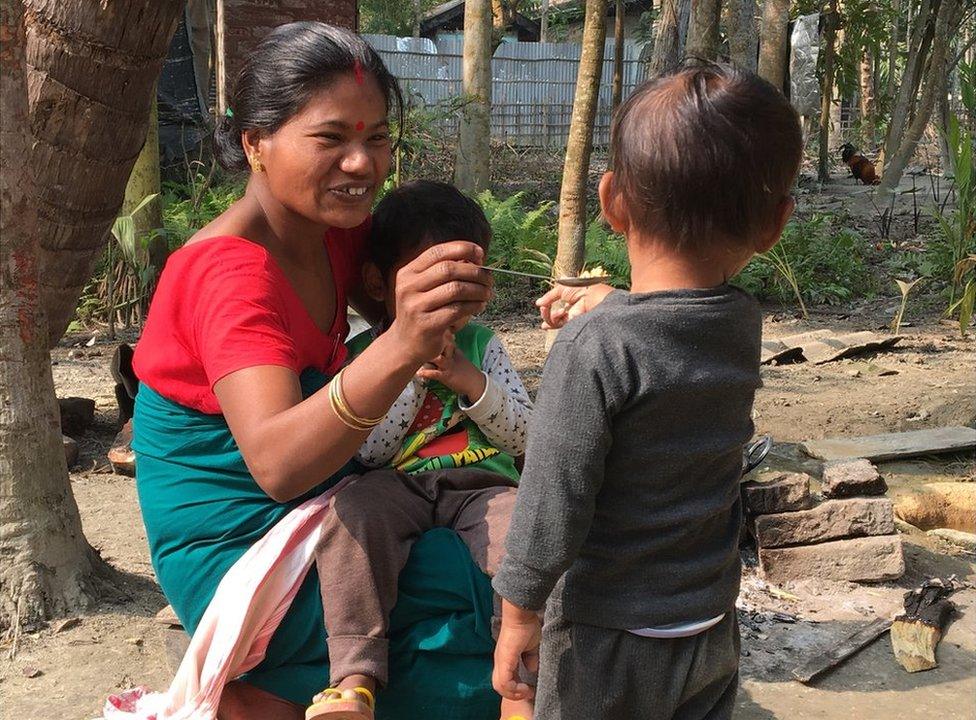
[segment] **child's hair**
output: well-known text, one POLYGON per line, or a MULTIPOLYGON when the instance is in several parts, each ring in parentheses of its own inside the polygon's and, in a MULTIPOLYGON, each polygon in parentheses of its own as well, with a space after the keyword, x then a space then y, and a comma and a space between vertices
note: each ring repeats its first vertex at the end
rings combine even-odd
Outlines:
POLYGON ((245 130, 260 130, 270 136, 304 107, 315 92, 330 85, 341 75, 360 71, 374 78, 383 94, 388 112, 393 111, 397 127, 402 127, 403 101, 399 84, 373 48, 354 32, 315 21, 304 21, 285 24, 271 30, 246 57, 230 97, 227 115, 219 118, 214 135, 216 157, 221 166, 230 171, 246 171, 249 165, 242 146, 241 135, 245 130))
POLYGON ((719 243, 745 243, 771 226, 778 206, 787 197, 795 181, 802 157, 802 138, 799 117, 784 95, 757 75, 723 64, 705 64, 683 69, 645 82, 620 106, 613 119, 611 149, 614 175, 612 185, 637 229, 679 247, 693 249, 719 243))
POLYGON ((491 238, 491 228, 480 206, 449 183, 417 179, 392 190, 378 204, 374 210, 368 244, 368 257, 385 275, 403 258, 413 250, 459 239, 476 243, 487 252, 491 238))

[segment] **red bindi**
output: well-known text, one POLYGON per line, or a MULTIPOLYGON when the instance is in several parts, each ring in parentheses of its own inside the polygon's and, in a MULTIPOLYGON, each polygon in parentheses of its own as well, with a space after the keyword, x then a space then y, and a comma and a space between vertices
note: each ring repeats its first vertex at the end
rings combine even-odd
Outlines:
POLYGON ((355 128, 358 131, 362 131, 365 127, 365 123, 361 120, 356 123, 355 128))
POLYGON ((365 82, 364 75, 362 64, 357 57, 354 61, 354 68, 353 66, 355 80, 357 84, 361 85, 365 82))

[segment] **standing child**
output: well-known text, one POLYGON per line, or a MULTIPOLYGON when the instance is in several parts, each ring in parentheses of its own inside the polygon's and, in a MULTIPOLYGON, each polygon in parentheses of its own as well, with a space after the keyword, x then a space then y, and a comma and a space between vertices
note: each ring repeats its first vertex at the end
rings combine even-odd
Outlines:
MULTIPOLYGON (((372 717, 374 686, 387 683, 387 622, 397 595, 397 579, 417 538, 434 527, 453 528, 468 546, 476 563, 491 576, 500 563, 518 481, 514 458, 523 454, 532 402, 498 338, 486 327, 470 322, 445 341, 445 351, 421 370, 365 441, 356 459, 369 468, 388 468, 368 472, 336 495, 317 557, 328 638, 332 688, 323 692, 308 710, 306 718, 365 720, 372 717)), ((438 182, 416 180, 390 192, 377 206, 373 219, 364 276, 367 292, 386 307, 388 322, 394 318, 397 270, 433 245, 463 238, 487 250, 492 231, 479 205, 452 186, 438 182)), ((526 700, 502 700, 502 718, 530 714, 532 704, 526 700)), ((382 330, 357 335, 349 344, 351 357, 362 352, 382 330)))
MULTIPOLYGON (((751 410, 759 379, 761 312, 754 298, 727 283, 752 257, 774 246, 795 206, 790 194, 801 160, 801 133, 796 113, 782 94, 752 73, 711 65, 683 70, 640 86, 615 115, 612 137, 613 169, 600 181, 600 205, 611 226, 626 237, 631 266, 631 292, 610 292, 595 308, 564 325, 548 358, 530 432, 525 464, 503 565, 492 583, 503 599, 502 630, 496 647, 494 685, 507 698, 526 697, 531 691, 515 677, 519 660, 540 665, 535 717, 541 720, 729 719, 737 691, 739 638, 734 606, 741 580, 738 547, 741 513, 739 490, 743 447, 753 434, 751 410), (547 600, 545 627, 541 634, 536 612, 547 600)), ((563 324, 567 313, 554 318, 544 297, 543 314, 550 326, 563 324)), ((554 291, 575 301, 580 295, 554 291)))

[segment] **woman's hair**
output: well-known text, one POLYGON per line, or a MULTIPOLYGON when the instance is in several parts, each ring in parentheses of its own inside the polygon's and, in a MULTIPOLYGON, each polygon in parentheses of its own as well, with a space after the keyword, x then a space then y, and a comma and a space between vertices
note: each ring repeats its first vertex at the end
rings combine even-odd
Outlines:
POLYGON ((388 70, 379 56, 363 39, 351 31, 318 22, 305 21, 286 24, 273 29, 246 58, 229 99, 228 113, 218 119, 214 135, 216 157, 221 166, 230 171, 244 171, 249 167, 240 136, 246 130, 257 130, 271 135, 304 107, 313 93, 327 86, 344 73, 362 72, 371 75, 377 82, 385 98, 387 112, 394 111, 398 127, 402 127, 403 101, 398 82, 388 70))
POLYGON ((369 260, 376 264, 384 276, 409 253, 420 248, 457 240, 465 240, 477 244, 487 252, 492 234, 491 228, 479 204, 448 183, 428 180, 414 180, 392 190, 379 202, 373 213, 367 250, 369 260))
POLYGON ((798 115, 782 93, 753 73, 718 63, 690 67, 650 80, 638 87, 616 112, 612 123, 611 148, 614 175, 612 184, 638 229, 679 246, 693 248, 717 242, 746 243, 774 223, 778 206, 790 192, 798 173, 802 155, 802 137, 798 115))

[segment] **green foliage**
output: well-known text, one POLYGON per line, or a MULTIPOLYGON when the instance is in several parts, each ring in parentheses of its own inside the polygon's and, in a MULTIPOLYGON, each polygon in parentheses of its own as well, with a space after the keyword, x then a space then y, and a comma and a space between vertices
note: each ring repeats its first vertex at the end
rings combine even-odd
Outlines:
MULTIPOLYGON (((399 36, 412 36, 416 20, 417 4, 416 0, 360 0, 358 5, 360 21, 360 32, 365 33, 394 35, 399 36)), ((421 17, 434 7, 439 4, 438 0, 420 0, 419 7, 421 17)))
POLYGON ((817 214, 807 219, 795 219, 787 225, 780 243, 768 253, 755 257, 734 280, 736 284, 762 299, 789 302, 796 299, 805 313, 805 303, 818 304, 836 304, 870 292, 873 286, 871 275, 864 258, 863 241, 855 231, 840 226, 840 220, 835 216, 817 214))
POLYGON ((523 204, 523 193, 517 193, 504 199, 498 199, 489 191, 483 191, 476 199, 481 206, 492 229, 493 236, 488 259, 488 263, 519 271, 546 274, 545 261, 539 257, 552 258, 556 245, 556 231, 552 213, 553 203, 544 203, 533 209, 527 209, 523 204))
POLYGON ((186 183, 164 182, 162 195, 163 207, 163 233, 171 250, 180 247, 197 231, 223 212, 243 194, 243 180, 229 180, 214 184, 211 179, 201 174, 196 174, 186 183))

